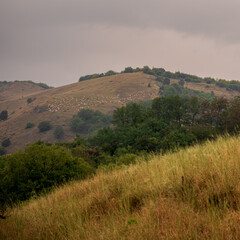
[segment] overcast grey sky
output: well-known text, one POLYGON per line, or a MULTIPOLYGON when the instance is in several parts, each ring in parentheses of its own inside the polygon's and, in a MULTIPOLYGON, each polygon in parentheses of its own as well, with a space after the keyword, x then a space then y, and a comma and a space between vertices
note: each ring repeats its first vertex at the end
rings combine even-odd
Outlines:
POLYGON ((0 80, 32 80, 38 82, 44 82, 55 87, 75 82, 83 75, 104 72, 109 70, 122 71, 126 66, 139 67, 146 65, 152 67, 163 67, 167 70, 184 72, 204 76, 240 80, 240 0, 122 0, 11 0, 0 0, 0 80))

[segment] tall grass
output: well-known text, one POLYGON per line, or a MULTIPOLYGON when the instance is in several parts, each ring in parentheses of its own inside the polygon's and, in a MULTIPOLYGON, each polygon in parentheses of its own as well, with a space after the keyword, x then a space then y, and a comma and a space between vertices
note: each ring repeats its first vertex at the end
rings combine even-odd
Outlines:
POLYGON ((0 221, 0 239, 28 240, 39 239, 59 239, 63 240, 84 239, 98 240, 103 239, 203 239, 240 239, 240 137, 222 137, 216 141, 193 147, 163 156, 152 156, 152 160, 148 162, 141 161, 137 164, 110 172, 101 171, 93 178, 85 181, 73 183, 57 189, 53 193, 9 210, 10 218, 0 221))

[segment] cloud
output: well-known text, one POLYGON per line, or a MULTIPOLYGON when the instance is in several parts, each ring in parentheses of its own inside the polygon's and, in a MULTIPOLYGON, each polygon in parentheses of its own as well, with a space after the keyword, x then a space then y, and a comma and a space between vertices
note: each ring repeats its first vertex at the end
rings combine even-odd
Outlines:
POLYGON ((0 11, 0 80, 31 79, 37 81, 47 82, 51 85, 61 85, 76 81, 80 75, 89 74, 96 72, 103 72, 111 69, 120 71, 126 66, 140 66, 147 65, 159 67, 164 67, 173 71, 178 70, 201 75, 208 75, 227 78, 237 78, 240 74, 237 64, 240 54, 240 30, 238 26, 240 19, 240 2, 236 0, 146 0, 46 0, 37 1, 29 0, 2 0, 0 11))

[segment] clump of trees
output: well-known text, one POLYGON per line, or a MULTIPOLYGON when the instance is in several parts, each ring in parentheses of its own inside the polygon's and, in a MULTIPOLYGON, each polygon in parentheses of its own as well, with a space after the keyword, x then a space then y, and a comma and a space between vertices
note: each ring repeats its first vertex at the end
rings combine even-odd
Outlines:
MULTIPOLYGON (((194 75, 183 73, 182 73, 178 71, 174 73, 169 71, 167 71, 163 68, 150 68, 149 66, 145 66, 142 68, 137 68, 127 67, 120 73, 128 73, 139 72, 141 71, 147 74, 155 76, 157 81, 162 81, 162 82, 166 79, 179 79, 179 84, 183 86, 184 82, 190 82, 199 83, 203 82, 209 84, 215 84, 220 87, 225 88, 229 91, 236 91, 240 92, 240 82, 235 80, 229 81, 224 80, 220 79, 221 80, 215 80, 214 78, 208 77, 202 78, 194 75)), ((117 72, 115 72, 111 70, 106 73, 96 74, 95 74, 83 76, 79 78, 79 82, 96 78, 113 75, 120 74, 117 72)))
POLYGON ((81 109, 83 110, 79 111, 77 115, 74 115, 71 121, 71 128, 75 133, 88 134, 93 132, 108 125, 110 123, 111 117, 107 115, 105 115, 99 111, 95 111, 90 109, 81 109))
POLYGON ((141 105, 135 103, 131 103, 114 111, 112 123, 114 127, 108 127, 98 131, 97 135, 89 140, 94 144, 113 156, 119 148, 128 149, 130 153, 137 153, 143 151, 151 152, 152 151, 165 152, 180 147, 185 147, 195 143, 203 141, 207 139, 214 139, 217 135, 227 133, 234 134, 240 130, 239 114, 240 112, 240 98, 236 98, 232 100, 228 100, 224 98, 205 99, 201 99, 195 96, 188 97, 172 96, 167 96, 154 99, 151 108, 147 108, 141 105))

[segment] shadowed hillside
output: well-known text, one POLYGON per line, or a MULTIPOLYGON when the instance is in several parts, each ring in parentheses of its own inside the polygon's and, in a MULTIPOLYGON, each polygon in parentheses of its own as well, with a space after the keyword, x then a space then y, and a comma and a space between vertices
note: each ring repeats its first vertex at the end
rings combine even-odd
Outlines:
POLYGON ((56 191, 44 197, 31 201, 8 211, 9 218, 0 221, 0 238, 12 240, 53 239, 67 239, 71 240, 82 239, 150 239, 240 239, 239 218, 239 211, 240 207, 239 196, 240 192, 239 183, 240 156, 239 137, 232 138, 219 138, 216 142, 212 142, 182 150, 176 153, 163 156, 152 156, 150 162, 144 162, 140 159, 138 164, 112 171, 100 170, 94 178, 87 180, 70 184, 55 190, 56 191))

